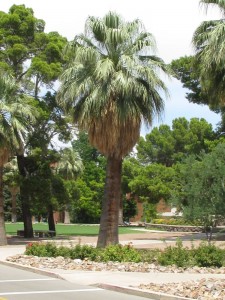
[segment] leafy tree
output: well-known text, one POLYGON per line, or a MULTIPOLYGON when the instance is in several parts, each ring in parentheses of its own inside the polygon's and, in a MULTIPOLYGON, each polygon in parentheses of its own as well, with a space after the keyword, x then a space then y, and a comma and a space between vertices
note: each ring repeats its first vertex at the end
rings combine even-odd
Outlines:
POLYGON ((31 220, 30 201, 27 197, 26 193, 27 187, 25 184, 29 175, 26 164, 27 160, 24 154, 26 149, 27 154, 36 147, 41 148, 45 147, 45 153, 53 136, 60 131, 59 128, 64 131, 66 120, 62 121, 59 109, 54 104, 53 97, 47 94, 44 100, 38 98, 40 89, 44 84, 46 88, 52 88, 54 82, 57 78, 61 71, 64 60, 62 57, 62 50, 67 40, 62 37, 56 32, 44 33, 45 25, 45 21, 35 18, 33 10, 22 5, 14 5, 10 8, 9 13, 0 12, 0 69, 6 70, 12 74, 16 79, 21 91, 25 94, 31 94, 40 101, 33 103, 35 109, 41 114, 36 127, 29 130, 29 141, 27 138, 22 149, 22 146, 17 153, 17 158, 19 171, 22 178, 21 183, 20 194, 23 210, 25 237, 32 237, 33 233, 31 220), (54 115, 55 119, 50 122, 50 118, 54 115))
POLYGON ((102 181, 98 182, 94 180, 87 185, 85 180, 82 177, 75 181, 69 181, 66 185, 68 190, 71 198, 71 212, 72 222, 79 223, 99 223, 101 210, 101 200, 98 196, 103 194, 103 188, 104 186, 102 181))
POLYGON ((160 163, 167 166, 171 166, 174 162, 173 157, 175 146, 175 140, 173 136, 173 133, 171 129, 168 125, 160 125, 157 129, 157 127, 153 128, 151 132, 144 137, 140 137, 139 141, 137 145, 137 156, 139 161, 144 164, 156 163, 160 163))
POLYGON ((78 152, 82 160, 82 161, 86 163, 91 161, 98 162, 99 156, 100 158, 100 154, 97 150, 97 149, 90 145, 88 138, 88 134, 87 133, 83 131, 79 131, 76 135, 76 138, 72 143, 74 150, 78 152))
POLYGON ((171 197, 171 193, 173 192, 174 184, 174 178, 176 174, 174 168, 170 167, 167 167, 163 165, 154 163, 147 166, 141 166, 137 176, 129 182, 129 186, 132 192, 144 201, 155 204, 159 202, 162 198, 166 201, 169 201, 171 197))
MULTIPOLYGON (((84 167, 81 159, 77 151, 76 153, 73 148, 64 148, 61 152, 61 157, 56 166, 56 172, 66 181, 76 179, 83 171, 84 167)), ((70 223, 69 206, 67 203, 65 212, 63 213, 65 214, 64 223, 70 223)))
POLYGON ((43 20, 36 19, 33 14, 33 10, 30 8, 25 8, 25 5, 14 5, 10 8, 9 13, 0 12, 0 48, 1 68, 11 72, 15 76, 18 81, 24 76, 24 72, 26 73, 24 66, 27 60, 32 58, 34 49, 35 49, 34 44, 36 34, 43 33, 45 24, 43 20))
POLYGON ((46 153, 41 150, 37 148, 32 151, 28 157, 26 157, 26 170, 28 174, 24 180, 25 181, 26 191, 28 199, 32 202, 32 211, 33 215, 48 214, 48 220, 49 230, 55 231, 55 224, 53 216, 53 211, 58 210, 65 205, 68 201, 68 197, 67 192, 61 177, 53 173, 52 167, 59 159, 59 155, 54 151, 50 150, 46 153))
POLYGON ((88 141, 88 137, 87 133, 83 132, 78 132, 77 137, 72 143, 73 147, 79 154, 82 159, 84 167, 84 170, 82 174, 76 182, 69 182, 69 192, 71 196, 72 214, 73 221, 77 223, 99 223, 100 219, 101 205, 104 192, 105 169, 106 163, 105 159, 95 148, 90 145, 88 141))
POLYGON ((223 143, 217 145, 211 153, 203 154, 199 157, 196 158, 192 156, 186 159, 185 163, 179 165, 178 181, 177 188, 174 193, 174 198, 178 198, 178 203, 183 211, 186 218, 190 220, 201 220, 206 229, 210 226, 216 226, 216 221, 225 216, 225 204, 224 200, 225 192, 225 162, 224 158, 225 152, 225 144, 223 143), (175 197, 177 194, 178 190, 178 197, 175 197))
POLYGON ((3 245, 7 243, 5 232, 4 222, 3 195, 3 169, 4 165, 8 160, 11 153, 16 152, 23 147, 24 138, 30 125, 34 120, 35 112, 30 104, 31 100, 27 97, 18 93, 18 87, 15 81, 11 76, 4 74, 0 73, 0 244, 3 245))
POLYGON ((128 222, 129 222, 129 219, 133 217, 137 214, 137 202, 132 198, 129 199, 123 198, 123 219, 128 222))
POLYGON ((193 154, 198 154, 202 151, 209 151, 209 141, 213 141, 216 137, 216 135, 213 131, 211 124, 207 123, 207 121, 203 119, 193 118, 189 121, 184 118, 180 118, 173 120, 172 129, 167 125, 161 125, 152 129, 151 133, 147 134, 145 138, 141 137, 137 146, 137 156, 139 161, 143 164, 157 163, 162 164, 166 166, 171 166, 175 163, 181 161, 188 155, 193 154))
POLYGON ((131 22, 124 22, 122 18, 115 13, 110 12, 102 19, 91 17, 86 20, 85 33, 75 37, 74 41, 67 45, 66 53, 70 61, 61 77, 61 85, 58 95, 59 102, 72 114, 74 121, 80 128, 88 132, 90 143, 107 157, 107 170, 105 192, 97 247, 104 247, 109 244, 118 244, 118 215, 121 196, 121 180, 122 160, 132 149, 139 137, 142 119, 147 124, 151 124, 153 116, 162 112, 163 102, 159 91, 165 91, 166 87, 157 74, 158 70, 168 73, 168 68, 162 60, 150 53, 154 46, 154 41, 151 34, 147 33, 139 20, 131 22))
POLYGON ((198 64, 196 63, 195 58, 194 56, 185 56, 172 61, 171 63, 171 67, 175 73, 178 80, 182 82, 184 88, 188 89, 186 96, 189 102, 200 104, 208 105, 210 109, 214 110, 216 113, 219 109, 219 106, 214 103, 212 103, 211 99, 203 89, 202 89, 200 81, 200 68, 198 64))
POLYGON ((31 93, 36 98, 37 98, 40 86, 44 84, 51 87, 53 82, 56 80, 61 72, 64 61, 62 58, 62 50, 67 40, 56 32, 44 33, 45 23, 43 20, 35 18, 33 10, 30 8, 26 8, 25 5, 14 5, 9 9, 9 13, 0 12, 0 61, 1 59, 0 68, 11 72, 18 82, 22 85, 24 90, 31 93))

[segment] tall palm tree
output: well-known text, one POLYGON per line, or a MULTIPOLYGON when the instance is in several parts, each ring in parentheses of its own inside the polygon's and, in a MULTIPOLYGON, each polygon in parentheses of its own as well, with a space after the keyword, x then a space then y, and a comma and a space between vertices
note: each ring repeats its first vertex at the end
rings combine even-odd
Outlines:
POLYGON ((218 103, 224 105, 225 101, 225 43, 225 0, 201 0, 200 3, 202 5, 207 9, 211 6, 215 6, 220 10, 222 14, 222 18, 217 20, 203 21, 200 25, 195 31, 193 37, 193 44, 195 48, 196 54, 196 62, 200 68, 200 80, 203 90, 208 93, 211 98, 211 103, 218 103))
POLYGON ((4 245, 7 244, 5 229, 4 218, 4 210, 3 206, 4 202, 3 195, 3 169, 4 165, 12 154, 23 146, 24 138, 25 138, 27 125, 34 121, 34 116, 35 114, 32 108, 28 102, 28 98, 18 93, 18 87, 15 81, 11 76, 0 73, 0 245, 4 245))
POLYGON ((11 195, 12 206, 11 221, 13 223, 17 222, 17 194, 18 196, 20 190, 19 183, 19 174, 18 165, 16 157, 15 157, 5 164, 4 169, 4 174, 3 178, 4 182, 4 185, 6 185, 11 195))
MULTIPOLYGON (((72 148, 64 148, 61 152, 61 159, 57 162, 56 167, 56 172, 65 180, 70 180, 75 179, 83 172, 84 168, 82 160, 78 152, 74 151, 74 149, 72 148)), ((64 213, 64 223, 70 223, 70 216, 68 206, 67 204, 64 213)))
POLYGON ((69 62, 61 77, 61 86, 58 93, 58 100, 73 117, 74 122, 78 125, 79 129, 87 131, 90 143, 107 157, 107 172, 104 196, 97 247, 104 247, 109 244, 118 244, 118 214, 121 195, 121 172, 122 160, 131 150, 139 138, 141 123, 151 124, 154 116, 160 115, 164 107, 164 103, 160 93, 167 92, 165 85, 158 75, 158 70, 168 74, 168 68, 161 59, 151 54, 155 47, 154 37, 146 31, 140 20, 135 20, 131 22, 126 22, 116 13, 110 12, 102 18, 88 17, 85 26, 85 33, 79 35, 66 47, 65 54, 69 62))
POLYGON ((59 161, 57 162, 56 167, 56 172, 60 175, 66 180, 76 179, 78 175, 80 175, 82 172, 84 168, 83 164, 78 152, 74 151, 73 148, 63 148, 65 149, 61 150, 61 157, 59 161))

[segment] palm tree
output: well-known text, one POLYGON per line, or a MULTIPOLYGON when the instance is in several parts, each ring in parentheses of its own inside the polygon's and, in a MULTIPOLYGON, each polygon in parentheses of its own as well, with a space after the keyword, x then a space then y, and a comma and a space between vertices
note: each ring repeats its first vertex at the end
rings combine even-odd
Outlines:
POLYGON ((11 76, 0 73, 0 245, 4 245, 7 244, 5 229, 4 218, 4 210, 3 206, 4 202, 3 195, 3 169, 4 165, 12 154, 23 146, 24 138, 25 138, 27 125, 34 121, 34 116, 35 114, 31 107, 27 102, 30 99, 18 93, 18 87, 15 81, 11 76))
POLYGON ((61 150, 61 157, 56 166, 56 172, 60 175, 66 180, 76 179, 82 172, 84 167, 81 159, 78 152, 74 151, 73 148, 63 148, 65 149, 61 150))
POLYGON ((17 196, 20 190, 19 183, 19 174, 17 160, 15 156, 14 158, 9 161, 9 162, 5 164, 4 169, 4 176, 3 174, 4 185, 6 185, 11 195, 12 201, 12 205, 11 222, 13 223, 17 222, 17 201, 17 196))
POLYGON ((160 115, 164 107, 164 103, 160 93, 162 91, 167 92, 165 85, 158 75, 158 70, 168 74, 168 68, 163 61, 154 55, 150 55, 151 51, 156 49, 153 36, 145 31, 144 27, 140 20, 135 20, 131 22, 126 22, 116 13, 110 12, 102 18, 88 17, 85 26, 85 33, 79 35, 66 47, 65 54, 69 62, 61 77, 61 85, 57 96, 58 100, 72 116, 79 129, 87 131, 90 143, 107 157, 107 169, 105 189, 97 247, 101 247, 118 243, 118 214, 121 195, 121 174, 122 160, 131 150, 138 140, 142 121, 151 125, 154 115, 160 115))
POLYGON ((200 81, 204 92, 208 93, 211 99, 211 103, 217 103, 224 104, 225 100, 225 66, 224 62, 225 52, 225 21, 224 17, 225 13, 225 0, 201 0, 200 2, 207 10, 209 6, 214 6, 220 9, 223 17, 222 19, 216 20, 205 21, 201 23, 194 33, 193 38, 193 44, 195 48, 196 54, 196 62, 200 69, 200 81))
MULTIPOLYGON (((74 149, 72 148, 64 148, 61 152, 61 158, 58 163, 57 161, 56 167, 56 171, 64 180, 68 180, 75 179, 83 172, 84 167, 80 156, 78 152, 74 151, 74 149)), ((68 206, 67 204, 64 213, 64 223, 70 223, 70 217, 69 213, 68 206)))

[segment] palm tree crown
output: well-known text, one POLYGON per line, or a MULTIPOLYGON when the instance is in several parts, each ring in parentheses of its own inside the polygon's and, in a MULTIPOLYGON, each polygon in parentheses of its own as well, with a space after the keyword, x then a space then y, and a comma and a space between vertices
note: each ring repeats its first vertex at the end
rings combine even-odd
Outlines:
POLYGON ((75 123, 78 123, 80 129, 87 130, 91 144, 106 156, 122 157, 130 151, 138 139, 142 119, 147 124, 151 124, 153 117, 160 114, 163 110, 164 104, 160 94, 161 91, 167 92, 164 84, 157 73, 160 69, 168 74, 168 69, 161 59, 148 53, 155 49, 155 43, 152 35, 146 32, 142 23, 138 20, 131 22, 124 22, 122 18, 115 13, 109 12, 103 19, 89 17, 86 22, 85 33, 75 37, 74 41, 68 44, 65 53, 69 59, 68 65, 61 77, 62 84, 58 93, 58 100, 72 113, 75 123))
MULTIPOLYGON (((224 77, 225 71, 225 28, 225 19, 223 18, 222 19, 217 20, 203 21, 200 25, 196 30, 193 36, 193 44, 195 48, 196 54, 196 60, 200 67, 200 78, 203 90, 204 88, 207 93, 208 92, 214 102, 219 102, 224 103, 225 99, 225 95, 224 91, 225 83, 224 77)), ((219 8, 222 13, 222 15, 224 18, 225 12, 225 0, 201 0, 200 4, 204 5, 207 10, 209 6, 215 6, 219 8)))
POLYGON ((57 164, 56 168, 56 172, 59 174, 66 180, 74 179, 83 172, 84 167, 81 159, 78 153, 73 150, 73 148, 66 148, 61 151, 61 158, 57 164))
POLYGON ((24 141, 25 136, 28 128, 35 119, 36 112, 34 107, 29 103, 31 99, 25 96, 18 93, 18 87, 15 81, 11 76, 0 73, 0 149, 2 150, 7 148, 7 152, 11 149, 19 149, 24 141))

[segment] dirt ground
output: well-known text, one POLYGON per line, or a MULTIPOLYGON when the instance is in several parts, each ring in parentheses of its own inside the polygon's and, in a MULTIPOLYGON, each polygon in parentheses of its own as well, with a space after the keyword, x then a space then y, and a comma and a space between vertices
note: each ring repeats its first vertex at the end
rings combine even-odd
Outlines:
MULTIPOLYGON (((195 233, 173 232, 162 232, 160 231, 156 232, 145 230, 143 232, 139 232, 135 233, 135 229, 133 234, 123 234, 119 235, 119 242, 125 244, 131 243, 135 248, 145 248, 143 249, 153 248, 162 249, 170 245, 175 245, 177 240, 180 239, 185 247, 190 247, 199 245, 202 241, 206 241, 206 235, 203 233, 195 233)), ((58 243, 67 244, 78 244, 76 243, 85 244, 90 244, 95 245, 97 242, 97 236, 62 236, 48 239, 48 241, 54 241, 58 243)), ((21 245, 26 244, 32 241, 38 241, 45 240, 47 239, 41 238, 25 239, 25 238, 14 236, 8 236, 8 245, 21 245)), ((220 247, 225 248, 225 234, 222 235, 216 234, 213 237, 213 243, 220 247)))

